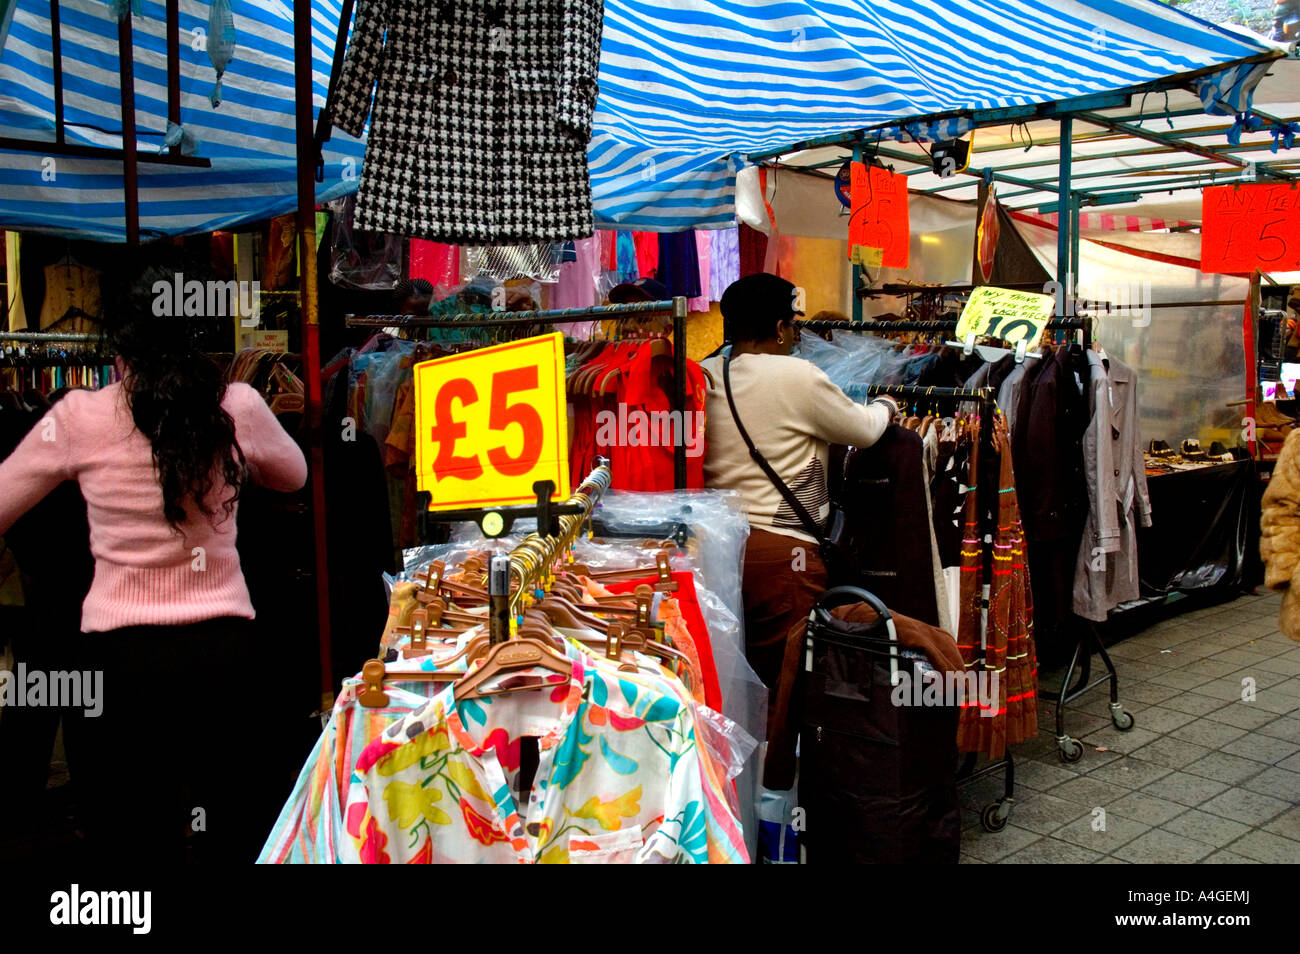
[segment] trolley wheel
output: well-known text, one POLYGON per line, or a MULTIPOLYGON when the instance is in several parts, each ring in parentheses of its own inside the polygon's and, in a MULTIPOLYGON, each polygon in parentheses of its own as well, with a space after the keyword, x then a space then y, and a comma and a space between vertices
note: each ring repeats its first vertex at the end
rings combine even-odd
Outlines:
POLYGON ((1120 731, 1129 731, 1134 727, 1135 723, 1133 715, 1121 708, 1113 708, 1111 712, 1112 720, 1116 729, 1120 731))
POLYGON ((1007 825, 1011 809, 1010 801, 1000 799, 985 806, 981 814, 981 825, 987 832, 994 833, 1003 830, 1007 825))
POLYGON ((1084 749, 1080 741, 1068 737, 1058 743, 1059 749, 1059 755, 1062 761, 1068 763, 1078 762, 1082 757, 1084 749))

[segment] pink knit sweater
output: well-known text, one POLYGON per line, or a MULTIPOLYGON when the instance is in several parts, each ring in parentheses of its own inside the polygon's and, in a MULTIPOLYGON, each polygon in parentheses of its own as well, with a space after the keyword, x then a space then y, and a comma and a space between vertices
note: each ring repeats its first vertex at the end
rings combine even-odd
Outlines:
MULTIPOLYGON (((63 480, 77 480, 88 505, 91 550, 95 559, 94 580, 82 608, 82 631, 97 632, 139 624, 176 625, 227 616, 253 618, 254 612, 238 559, 234 515, 227 519, 217 503, 229 494, 221 483, 208 504, 218 509, 212 523, 189 504, 183 533, 174 531, 164 519, 162 492, 153 466, 150 442, 135 427, 119 383, 96 392, 74 391, 56 404, 0 466, 0 535, 63 480)), ((238 382, 229 386, 223 405, 235 422, 237 440, 247 460, 254 481, 274 490, 291 491, 304 486, 307 466, 303 454, 253 388, 238 382)))

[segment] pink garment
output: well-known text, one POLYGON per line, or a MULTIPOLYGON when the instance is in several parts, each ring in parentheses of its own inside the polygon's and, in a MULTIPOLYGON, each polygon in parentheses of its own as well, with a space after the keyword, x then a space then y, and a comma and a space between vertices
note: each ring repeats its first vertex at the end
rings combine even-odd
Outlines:
POLYGON ((574 241, 576 261, 563 263, 560 268, 558 281, 551 298, 552 308, 584 308, 599 304, 598 285, 601 273, 601 240, 595 236, 574 241))
MULTIPOLYGON (((235 546, 235 516, 225 517, 218 504, 228 494, 220 482, 208 504, 218 508, 214 527, 189 504, 182 534, 174 532, 163 517, 163 500, 148 439, 136 429, 120 382, 96 391, 73 391, 53 407, 0 466, 0 535, 63 480, 77 480, 88 507, 91 549, 95 559, 94 579, 83 606, 81 631, 96 632, 134 625, 181 625, 219 617, 254 617, 254 613, 235 546)), ((255 390, 245 383, 229 384, 223 405, 235 423, 237 440, 256 482, 279 492, 302 488, 307 476, 306 458, 255 390)))
POLYGON ((425 279, 435 286, 450 287, 460 285, 460 247, 416 238, 411 238, 410 245, 409 279, 425 279))
POLYGON ((695 233, 700 274, 700 282, 701 296, 689 299, 687 310, 705 312, 710 311, 711 245, 710 230, 697 229, 695 233))

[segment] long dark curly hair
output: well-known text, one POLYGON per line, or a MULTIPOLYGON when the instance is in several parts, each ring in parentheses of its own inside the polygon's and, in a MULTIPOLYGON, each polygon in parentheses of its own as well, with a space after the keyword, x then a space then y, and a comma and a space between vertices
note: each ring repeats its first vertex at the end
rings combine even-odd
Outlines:
POLYGON ((203 341, 212 342, 217 331, 212 319, 166 314, 170 309, 157 306, 163 283, 171 288, 178 273, 184 281, 210 277, 180 258, 135 269, 116 290, 115 305, 106 322, 109 341, 126 365, 123 386, 136 428, 151 442, 154 465, 163 495, 165 518, 177 532, 195 509, 216 526, 218 510, 230 519, 246 478, 245 458, 237 442, 234 421, 222 406, 227 384, 219 367, 203 350, 203 341))

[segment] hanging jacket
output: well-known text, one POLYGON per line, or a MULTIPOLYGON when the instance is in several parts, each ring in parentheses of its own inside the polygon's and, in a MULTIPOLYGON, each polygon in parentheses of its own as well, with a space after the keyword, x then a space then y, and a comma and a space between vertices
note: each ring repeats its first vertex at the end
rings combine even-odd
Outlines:
POLYGON ((1096 622, 1105 621, 1108 611, 1121 603, 1139 598, 1136 528, 1153 524, 1145 470, 1145 461, 1137 418, 1137 377, 1133 369, 1114 357, 1109 358, 1109 370, 1099 354, 1089 351, 1089 404, 1091 416, 1083 444, 1089 511, 1076 567, 1073 603, 1075 613, 1096 622))
POLYGON ((498 0, 484 4, 449 0, 360 0, 344 66, 331 105, 333 124, 358 138, 370 117, 369 137, 356 208, 356 228, 466 245, 561 241, 591 236, 594 226, 586 153, 596 95, 603 15, 600 0, 498 0))

